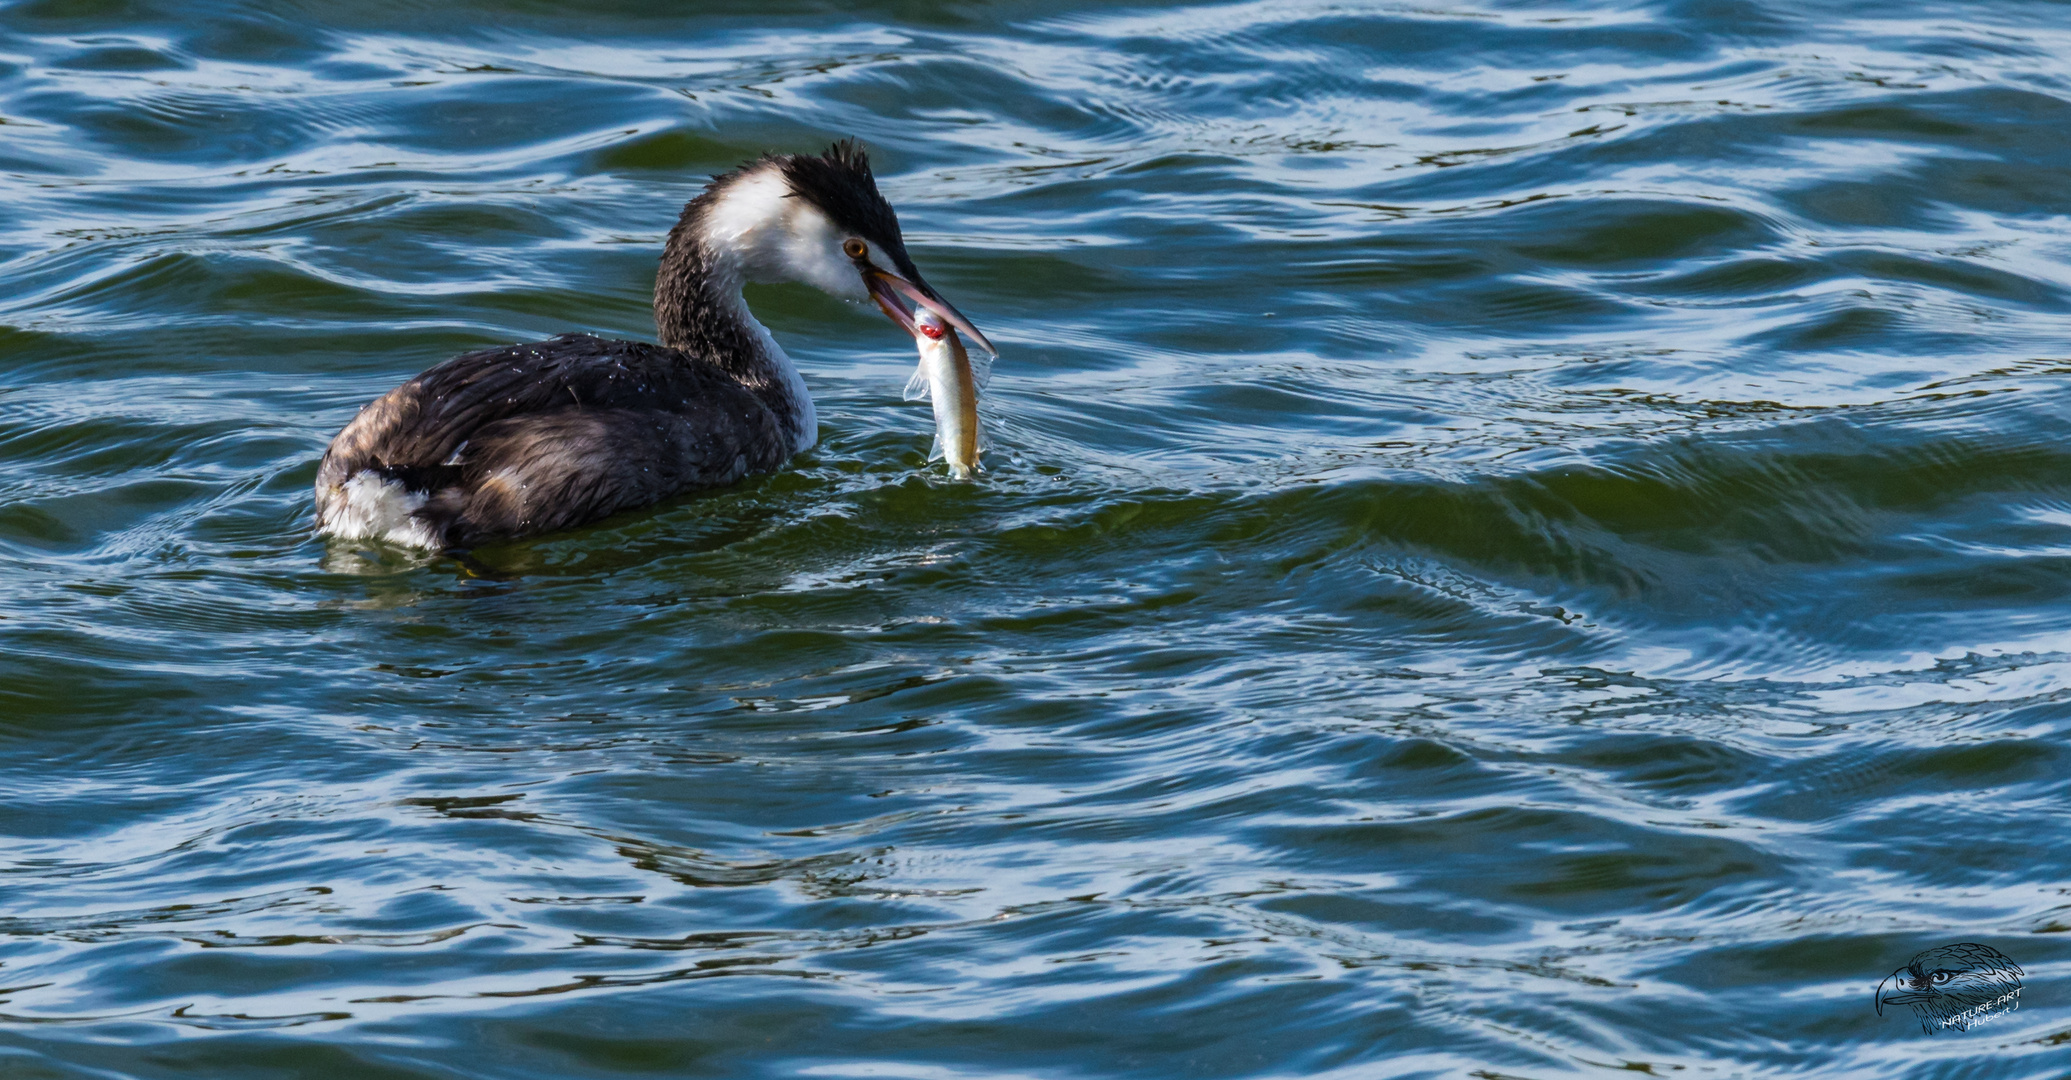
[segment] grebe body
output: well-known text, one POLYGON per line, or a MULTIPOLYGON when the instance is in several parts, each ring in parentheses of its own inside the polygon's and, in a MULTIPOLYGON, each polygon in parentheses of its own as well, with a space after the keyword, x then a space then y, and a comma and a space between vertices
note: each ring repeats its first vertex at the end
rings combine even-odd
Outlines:
POLYGON ((659 345, 576 334, 468 353, 438 364, 366 406, 331 442, 316 476, 317 529, 327 536, 445 550, 568 528, 697 488, 729 484, 753 473, 772 471, 817 442, 817 416, 806 385, 789 357, 747 309, 740 290, 746 282, 801 281, 846 299, 875 302, 901 329, 920 337, 913 311, 924 308, 992 353, 991 344, 924 281, 907 256, 895 214, 877 190, 866 156, 846 141, 822 155, 769 155, 717 178, 687 206, 666 242, 654 296, 659 345))

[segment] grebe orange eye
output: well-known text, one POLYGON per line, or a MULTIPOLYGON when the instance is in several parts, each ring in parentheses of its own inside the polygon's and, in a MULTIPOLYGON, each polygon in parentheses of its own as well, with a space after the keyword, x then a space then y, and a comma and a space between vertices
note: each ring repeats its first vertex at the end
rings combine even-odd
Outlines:
POLYGON ((844 241, 843 248, 846 255, 853 259, 864 259, 867 254, 867 247, 860 239, 850 238, 844 241))

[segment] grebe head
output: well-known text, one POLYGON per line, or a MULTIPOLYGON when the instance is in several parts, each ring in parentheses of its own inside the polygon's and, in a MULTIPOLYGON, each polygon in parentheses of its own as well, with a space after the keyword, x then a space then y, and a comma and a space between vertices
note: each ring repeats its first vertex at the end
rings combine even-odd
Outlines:
POLYGON ((824 155, 771 155, 715 181, 711 194, 716 197, 704 220, 705 237, 715 248, 735 253, 742 276, 751 281, 800 281, 846 299, 875 302, 894 323, 913 336, 921 332, 914 319, 915 309, 930 310, 993 356, 997 352, 986 337, 925 281, 906 252, 896 214, 877 188, 866 154, 851 140, 835 143, 824 155))

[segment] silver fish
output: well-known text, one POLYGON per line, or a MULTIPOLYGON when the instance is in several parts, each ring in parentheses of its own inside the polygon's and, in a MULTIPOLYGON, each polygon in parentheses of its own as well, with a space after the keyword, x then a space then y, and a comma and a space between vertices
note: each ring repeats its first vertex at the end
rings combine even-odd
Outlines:
POLYGON ((978 458, 983 448, 977 406, 978 396, 989 376, 989 363, 981 359, 974 363, 954 328, 925 308, 914 313, 920 365, 904 390, 907 400, 932 399, 937 432, 935 452, 929 458, 944 457, 954 477, 965 480, 981 469, 978 458))

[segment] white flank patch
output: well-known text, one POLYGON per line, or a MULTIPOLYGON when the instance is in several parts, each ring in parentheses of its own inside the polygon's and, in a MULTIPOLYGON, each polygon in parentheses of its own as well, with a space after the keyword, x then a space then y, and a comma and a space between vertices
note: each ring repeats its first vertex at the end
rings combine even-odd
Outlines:
POLYGON ((328 491, 318 490, 319 518, 318 532, 343 540, 373 540, 403 546, 437 550, 443 546, 427 525, 412 515, 426 503, 426 495, 409 491, 401 484, 364 470, 328 491))

